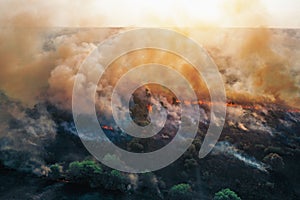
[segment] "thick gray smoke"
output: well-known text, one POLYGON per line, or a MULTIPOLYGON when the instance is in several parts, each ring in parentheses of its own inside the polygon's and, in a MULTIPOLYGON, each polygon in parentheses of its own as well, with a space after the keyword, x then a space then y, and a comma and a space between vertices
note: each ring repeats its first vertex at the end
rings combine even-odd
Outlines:
POLYGON ((38 175, 43 175, 47 174, 48 170, 44 163, 44 159, 47 153, 45 147, 50 143, 54 141, 56 133, 56 123, 52 120, 44 106, 38 105, 33 109, 26 109, 19 103, 10 100, 2 93, 0 93, 0 111, 1 109, 0 118, 0 156, 2 163, 6 166, 23 171, 29 172, 33 172, 38 175))

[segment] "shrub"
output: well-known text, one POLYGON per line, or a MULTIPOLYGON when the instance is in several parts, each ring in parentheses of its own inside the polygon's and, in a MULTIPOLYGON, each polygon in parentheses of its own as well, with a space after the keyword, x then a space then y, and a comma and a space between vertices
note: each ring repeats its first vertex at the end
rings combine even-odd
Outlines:
POLYGON ((263 162, 267 163, 267 164, 271 165, 272 169, 275 171, 279 171, 283 169, 285 164, 284 163, 283 158, 279 155, 276 153, 271 153, 269 154, 263 158, 263 162))
POLYGON ((265 148, 264 152, 267 153, 276 153, 280 155, 285 155, 285 151, 280 147, 270 146, 266 148, 265 148))
POLYGON ((190 146, 184 154, 184 157, 187 158, 193 158, 198 156, 198 151, 196 149, 195 145, 194 144, 190 145, 190 146))
POLYGON ((134 140, 131 141, 128 145, 128 149, 129 151, 138 152, 143 152, 144 148, 144 147, 139 141, 134 139, 134 140))
POLYGON ((236 193, 228 188, 224 189, 222 189, 222 190, 216 193, 213 199, 214 200, 241 200, 240 196, 239 198, 238 195, 236 193))
POLYGON ((61 165, 57 164, 54 164, 50 166, 50 170, 49 177, 54 179, 58 179, 63 177, 63 169, 61 165))
POLYGON ((79 182, 79 183, 84 182, 84 183, 89 182, 91 178, 95 178, 97 175, 101 175, 102 174, 102 170, 101 166, 94 161, 90 160, 86 160, 81 162, 77 161, 73 162, 69 164, 68 173, 69 176, 72 181, 79 182))
POLYGON ((105 189, 112 190, 117 190, 123 192, 125 192, 127 189, 127 187, 130 183, 129 179, 119 171, 117 170, 113 170, 109 173, 106 173, 103 178, 103 184, 105 189))
POLYGON ((77 161, 73 162, 69 164, 69 172, 82 173, 101 173, 102 171, 102 170, 101 166, 96 163, 95 161, 90 160, 86 160, 81 162, 77 161))
POLYGON ((169 192, 169 199, 176 200, 183 200, 190 199, 192 195, 192 190, 190 185, 189 184, 185 184, 181 183, 183 184, 179 184, 172 187, 169 192))
POLYGON ((139 176, 139 187, 144 188, 152 189, 155 188, 156 190, 157 184, 157 180, 155 175, 151 172, 146 172, 148 173, 144 173, 140 175, 139 176))
POLYGON ((192 169, 198 166, 198 165, 197 161, 193 158, 189 159, 186 159, 184 162, 184 167, 187 169, 192 169))

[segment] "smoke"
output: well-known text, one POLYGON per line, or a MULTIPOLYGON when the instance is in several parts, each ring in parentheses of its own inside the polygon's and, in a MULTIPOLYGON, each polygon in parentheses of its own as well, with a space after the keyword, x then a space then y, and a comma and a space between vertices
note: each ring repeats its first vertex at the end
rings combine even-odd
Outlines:
POLYGON ((261 171, 266 172, 267 172, 267 166, 263 163, 256 160, 255 158, 251 157, 248 156, 243 153, 242 153, 236 148, 228 142, 218 142, 215 146, 212 152, 213 156, 214 154, 216 155, 220 153, 224 153, 223 154, 232 156, 239 160, 243 162, 247 165, 255 168, 261 171))
POLYGON ((195 30, 192 28, 183 32, 195 39, 205 46, 219 68, 224 80, 226 89, 227 97, 240 102, 276 102, 299 108, 300 91, 299 64, 297 56, 299 53, 299 37, 296 30, 286 30, 272 29, 268 27, 268 14, 265 7, 257 0, 248 2, 241 0, 229 0, 224 2, 224 24, 227 18, 231 22, 234 20, 235 27, 224 30, 216 28, 214 29, 207 29, 195 30), (258 22, 266 26, 256 27, 258 22), (245 23, 249 27, 243 27, 245 23))
MULTIPOLYGON (((246 43, 240 47, 242 51, 241 52, 241 59, 246 60, 255 59, 257 64, 253 66, 251 71, 249 72, 251 77, 254 89, 254 93, 259 94, 263 94, 270 95, 276 100, 285 102, 293 106, 300 107, 299 100, 300 88, 297 84, 297 78, 291 73, 294 67, 293 65, 295 61, 289 59, 288 54, 284 55, 281 55, 276 52, 276 46, 272 48, 272 42, 274 43, 272 36, 271 31, 266 29, 258 29, 251 34, 245 36, 246 43)), ((249 70, 251 68, 249 63, 245 63, 249 70)), ((281 41, 275 41, 278 42, 283 42, 281 41)))
POLYGON ((273 132, 277 131, 270 125, 272 124, 267 123, 267 117, 269 116, 267 108, 258 105, 256 109, 244 109, 240 106, 236 106, 238 107, 228 107, 227 109, 227 113, 226 120, 228 125, 234 128, 238 128, 242 131, 249 132, 260 132, 268 134, 272 136, 273 136, 273 132))
POLYGON ((43 105, 37 105, 32 109, 26 109, 18 103, 10 100, 2 93, 0 93, 1 101, 0 107, 1 111, 0 116, 0 155, 2 163, 6 166, 23 171, 32 172, 38 175, 48 174, 48 170, 44 161, 47 154, 45 148, 50 142, 54 141, 56 133, 56 124, 51 118, 43 105))
POLYGON ((0 40, 2 41, 0 45, 0 89, 4 90, 10 97, 23 100, 21 101, 31 106, 36 103, 41 91, 47 86, 47 80, 53 67, 53 62, 51 53, 42 50, 42 42, 40 38, 42 33, 43 32, 35 29, 24 29, 15 27, 13 28, 9 28, 1 29, 0 34, 0 40))
POLYGON ((223 17, 224 23, 232 26, 232 24, 233 24, 238 27, 245 27, 245 25, 249 27, 256 27, 259 22, 261 26, 263 24, 267 25, 267 18, 268 14, 265 9, 260 0, 245 1, 243 0, 225 0, 223 3, 224 16, 223 17))
MULTIPOLYGON (((86 19, 78 19, 71 11, 81 5, 83 13, 93 6, 91 2, 84 4, 79 3, 58 14, 65 3, 55 2, 56 4, 40 3, 29 5, 24 2, 6 1, 1 8, 2 14, 0 20, 2 24, 0 35, 1 42, 0 49, 0 89, 12 98, 20 100, 25 104, 31 106, 45 99, 63 109, 70 110, 73 85, 78 70, 83 61, 96 46, 101 41, 120 31, 119 29, 90 29, 78 30, 54 29, 48 28, 58 21, 68 21, 77 20, 81 22, 86 19), (15 6, 14 12, 9 12, 15 6)), ((191 28, 181 29, 175 28, 194 38, 206 47, 218 66, 223 76, 228 97, 241 101, 275 101, 300 108, 299 101, 300 81, 297 55, 299 51, 299 37, 288 33, 276 32, 267 28, 223 30, 214 28, 197 30, 191 28)), ((106 77, 106 83, 102 82, 98 86, 98 91, 102 91, 101 101, 109 98, 102 94, 110 87, 113 86, 120 76, 130 68, 120 67, 128 64, 132 66, 149 62, 156 62, 174 67, 190 81, 195 89, 198 96, 206 99, 209 95, 204 82, 193 70, 191 66, 179 57, 168 53, 159 53, 155 51, 147 50, 139 52, 135 52, 122 57, 114 62, 106 77)), ((248 2, 237 0, 231 0, 224 3, 224 16, 231 20, 236 19, 235 24, 248 24, 253 25, 256 21, 268 23, 266 10, 258 0, 248 2)), ((173 41, 171 37, 169 42, 172 47, 173 41)), ((182 45, 177 40, 175 45, 182 45)), ((96 58, 93 64, 97 64, 96 58)))
MULTIPOLYGON (((1 116, 0 131, 0 138, 1 158, 5 165, 20 169, 36 171, 41 174, 44 163, 43 158, 45 152, 42 146, 55 137, 55 124, 41 104, 46 101, 63 110, 71 112, 72 94, 74 81, 77 77, 84 84, 86 79, 83 74, 77 74, 79 67, 86 58, 97 46, 100 42, 127 28, 84 29, 68 28, 49 28, 57 22, 88 26, 94 20, 88 20, 91 16, 87 15, 86 19, 77 17, 77 13, 73 11, 80 7, 83 12, 87 13, 93 4, 85 3, 79 1, 73 5, 68 5, 60 1, 53 4, 45 2, 37 2, 33 5, 25 1, 16 1, 2 1, 0 7, 0 90, 4 92, 0 97, 1 116), (38 117, 34 117, 25 111, 32 108, 36 105, 38 117)), ((276 102, 300 108, 300 63, 298 58, 300 53, 300 40, 299 33, 286 30, 275 30, 261 27, 252 29, 222 29, 214 28, 210 29, 174 28, 195 39, 205 47, 218 66, 224 81, 228 98, 236 101, 248 103, 265 102, 276 102)), ((110 95, 118 79, 133 66, 137 66, 145 63, 154 62, 169 66, 177 70, 189 81, 200 99, 207 99, 209 95, 204 82, 191 66, 180 57, 167 52, 160 52, 148 49, 130 53, 115 60, 106 72, 98 85, 91 85, 83 88, 82 95, 86 94, 84 90, 92 90, 97 89, 96 100, 96 109, 102 111, 101 115, 108 119, 107 123, 111 120, 110 95)), ((233 0, 228 2, 225 8, 230 19, 236 19, 235 23, 241 25, 246 24, 255 25, 257 21, 267 23, 265 10, 258 1, 245 1, 233 0)), ((161 101, 167 109, 170 119, 166 125, 171 130, 176 129, 180 120, 180 114, 178 106, 172 104, 168 95, 152 98, 150 103, 161 107, 161 101)), ((254 121, 239 122, 241 116, 245 114, 242 108, 238 108, 229 113, 234 125, 245 131, 254 129, 268 131, 262 124, 258 124, 255 116, 247 119, 254 121)), ((110 48, 119 48, 110 46, 102 48, 92 59, 87 73, 93 73, 95 67, 101 67, 98 62, 101 57, 101 51, 105 51, 110 48)), ((258 168, 260 164, 248 159, 234 150, 232 154, 239 159, 258 168)), ((185 47, 180 41, 175 41, 176 37, 169 40, 160 42, 185 47)), ((208 118, 204 110, 200 108, 203 123, 207 124, 208 118)), ((189 110, 192 116, 200 115, 190 105, 189 110)), ((177 80, 173 82, 184 93, 177 80)), ((122 45, 131 45, 128 41, 122 45)), ((105 19, 98 17, 100 22, 105 19)), ((156 76, 155 73, 148 76, 156 76)))
POLYGON ((19 170, 28 172, 32 172, 38 175, 46 175, 49 171, 44 160, 48 157, 46 150, 47 146, 54 142, 56 134, 56 125, 47 111, 44 105, 45 101, 49 102, 62 109, 70 111, 73 84, 79 65, 95 46, 93 42, 100 42, 116 29, 100 31, 87 29, 83 31, 72 30, 60 28, 48 28, 52 23, 53 17, 51 13, 55 8, 48 8, 46 3, 38 3, 39 5, 32 6, 24 1, 9 1, 0 6, 1 13, 0 42, 0 137, 0 156, 2 164, 8 167, 19 170), (43 8, 45 11, 41 16, 38 10, 43 8))
MULTIPOLYGON (((206 113, 203 108, 199 108, 200 113, 196 111, 195 107, 200 105, 197 104, 193 105, 192 104, 186 105, 182 102, 183 103, 178 102, 175 95, 170 91, 155 84, 147 84, 149 85, 138 88, 133 94, 133 97, 130 103, 130 111, 132 118, 136 123, 141 125, 150 123, 157 127, 163 127, 162 131, 158 134, 154 136, 157 139, 162 138, 169 139, 174 137, 181 123, 182 118, 181 113, 182 105, 186 109, 189 114, 187 121, 187 123, 194 124, 196 123, 199 116, 202 123, 207 123, 209 119, 206 113), (147 107, 151 105, 151 109, 157 109, 159 113, 163 113, 162 110, 165 110, 165 115, 161 114, 163 118, 167 118, 165 122, 159 117, 155 118, 150 118, 149 115, 152 111, 147 107)), ((125 112, 125 104, 129 103, 127 102, 120 101, 116 107, 121 110, 125 112)), ((120 119, 125 119, 125 117, 121 115, 120 119)), ((128 123, 126 119, 123 123, 128 123)))
MULTIPOLYGON (((61 107, 68 109, 70 108, 70 94, 72 89, 74 78, 80 64, 84 59, 95 47, 94 43, 100 42, 108 36, 112 34, 113 30, 106 30, 100 31, 87 29, 78 33, 77 31, 69 32, 62 29, 50 28, 58 21, 70 21, 74 20, 79 22, 88 20, 83 19, 79 19, 75 13, 70 15, 71 11, 76 8, 68 6, 67 10, 63 10, 66 6, 66 2, 56 1, 54 3, 36 2, 32 5, 25 1, 2 1, 0 6, 1 14, 0 20, 1 24, 0 41, 0 89, 12 98, 20 100, 26 105, 31 107, 38 102, 46 98, 61 107)), ((90 8, 91 4, 86 4, 78 2, 74 7, 80 7, 83 12, 90 8)))
POLYGON ((39 30, 41 29, 19 28, 14 27, 10 28, 1 29, 0 37, 5 43, 0 46, 0 89, 4 91, 10 97, 21 101, 26 105, 30 107, 41 101, 47 100, 61 108, 70 110, 73 85, 78 69, 83 61, 91 51, 95 48, 95 44, 89 41, 100 42, 114 32, 114 30, 105 30, 101 31, 91 30, 87 30, 80 32, 76 32, 69 35, 60 30, 55 30, 49 29, 46 35, 47 29, 39 30))

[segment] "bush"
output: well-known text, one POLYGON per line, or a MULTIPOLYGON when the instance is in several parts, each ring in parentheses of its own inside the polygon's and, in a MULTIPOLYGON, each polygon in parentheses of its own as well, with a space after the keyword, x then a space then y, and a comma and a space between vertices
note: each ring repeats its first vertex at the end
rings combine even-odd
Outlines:
POLYGON ((282 147, 268 146, 270 147, 265 148, 264 152, 267 153, 276 153, 280 155, 285 155, 285 153, 284 149, 280 148, 282 147))
POLYGON ((117 170, 113 170, 109 173, 106 173, 103 178, 103 184, 105 189, 110 190, 117 190, 123 192, 125 192, 127 189, 127 187, 130 183, 129 179, 119 171, 117 170))
POLYGON ((143 144, 142 144, 138 141, 140 140, 134 139, 133 140, 129 142, 128 146, 128 150, 130 151, 137 152, 137 153, 142 152, 144 151, 144 147, 143 144))
POLYGON ((169 199, 174 200, 183 200, 190 199, 192 196, 192 190, 190 185, 188 184, 179 184, 174 186, 170 189, 169 194, 169 199))
POLYGON ((213 199, 214 200, 241 200, 240 196, 239 198, 238 196, 235 192, 227 188, 225 189, 224 189, 216 193, 213 199))
POLYGON ((156 189, 157 187, 157 180, 155 175, 151 172, 146 172, 148 173, 144 173, 140 175, 139 176, 139 187, 141 188, 156 189))
POLYGON ((194 144, 190 145, 190 146, 184 154, 184 157, 187 158, 194 158, 198 156, 198 151, 196 150, 196 146, 194 144))
POLYGON ((86 160, 81 162, 77 161, 73 162, 69 164, 68 172, 69 178, 73 181, 81 183, 81 182, 85 183, 89 182, 92 178, 98 177, 97 176, 102 174, 102 170, 101 166, 94 161, 90 160, 86 160))
POLYGON ((94 173, 102 173, 102 170, 101 166, 94 161, 90 160, 86 160, 81 162, 77 161, 73 162, 69 164, 69 171, 70 173, 74 172, 75 174, 78 173, 89 173, 87 174, 94 173))
POLYGON ((184 167, 187 169, 192 169, 198 166, 198 165, 197 161, 193 158, 189 159, 186 159, 184 162, 184 167))
POLYGON ((53 179, 58 179, 63 177, 63 169, 61 165, 57 164, 54 164, 50 166, 50 170, 49 177, 53 179))
POLYGON ((270 165, 274 171, 279 171, 283 169, 284 169, 284 165, 285 165, 282 157, 276 153, 271 153, 269 154, 263 158, 263 162, 264 162, 270 165))
POLYGON ((121 172, 116 170, 106 171, 104 172, 99 164, 94 161, 90 160, 86 160, 81 162, 77 161, 70 163, 67 172, 68 178, 69 178, 71 182, 73 182, 81 184, 87 184, 92 188, 98 188, 103 187, 108 190, 117 190, 123 192, 127 191, 127 187, 130 183, 129 179, 122 173, 121 172))

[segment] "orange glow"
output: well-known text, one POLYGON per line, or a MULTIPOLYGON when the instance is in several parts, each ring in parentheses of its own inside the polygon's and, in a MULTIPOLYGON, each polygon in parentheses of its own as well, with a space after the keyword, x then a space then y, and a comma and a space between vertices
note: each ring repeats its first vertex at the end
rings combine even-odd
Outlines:
MULTIPOLYGON (((262 108, 261 106, 257 104, 258 105, 251 105, 239 104, 231 102, 227 102, 226 105, 228 107, 240 107, 244 109, 259 110, 262 108)), ((185 100, 183 101, 184 105, 205 105, 210 107, 211 106, 214 104, 218 104, 218 102, 213 102, 215 103, 208 101, 204 101, 200 100, 198 101, 191 101, 185 100)), ((300 113, 300 110, 298 109, 287 109, 278 107, 274 110, 280 111, 294 113, 300 113)), ((176 100, 177 105, 178 104, 182 102, 180 100, 176 100)), ((272 108, 268 109, 271 110, 271 109, 272 108)))
POLYGON ((114 130, 113 127, 105 125, 101 126, 101 127, 106 130, 110 130, 113 131, 114 130))
POLYGON ((147 107, 148 112, 151 113, 152 111, 152 105, 150 104, 148 104, 147 107))

